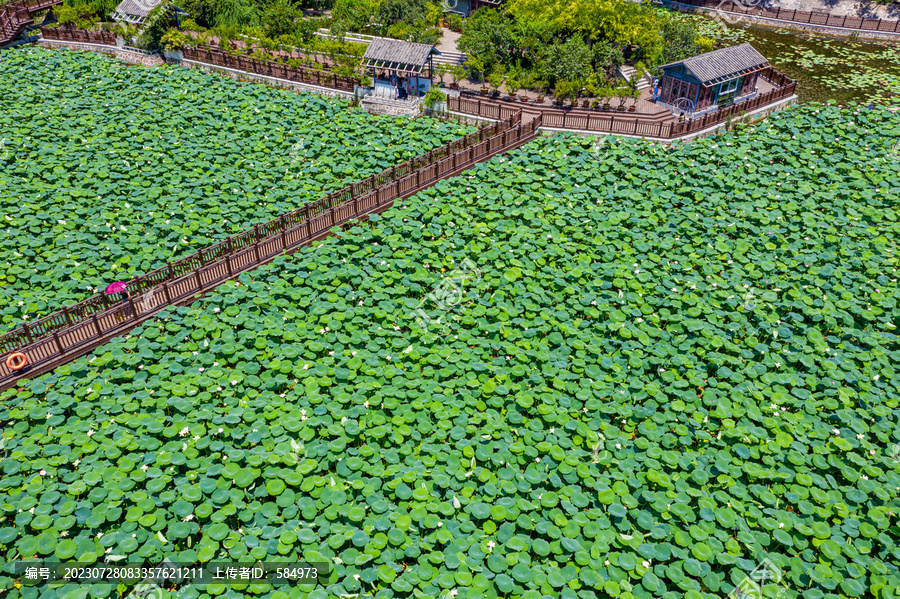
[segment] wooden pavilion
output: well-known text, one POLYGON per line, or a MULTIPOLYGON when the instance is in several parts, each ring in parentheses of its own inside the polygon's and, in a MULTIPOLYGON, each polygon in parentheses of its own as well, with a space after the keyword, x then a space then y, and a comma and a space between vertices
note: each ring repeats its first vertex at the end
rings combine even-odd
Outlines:
POLYGON ((660 88, 659 102, 670 107, 675 111, 692 117, 750 99, 757 94, 757 83, 760 72, 770 67, 769 63, 749 42, 740 45, 720 49, 660 67, 663 72, 660 88))
POLYGON ((368 46, 363 58, 364 66, 372 69, 373 81, 377 92, 380 82, 385 85, 390 77, 407 77, 415 80, 416 96, 420 95, 429 88, 433 82, 433 56, 441 54, 434 46, 384 38, 375 38, 368 46), (428 68, 428 77, 423 87, 423 71, 428 68), (383 77, 378 77, 378 69, 382 71, 383 77))

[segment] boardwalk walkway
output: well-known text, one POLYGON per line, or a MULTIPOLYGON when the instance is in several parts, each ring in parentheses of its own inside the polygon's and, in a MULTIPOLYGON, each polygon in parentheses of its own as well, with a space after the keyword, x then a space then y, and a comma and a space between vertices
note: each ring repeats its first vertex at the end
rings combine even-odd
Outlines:
POLYGON ((106 294, 100 294, 29 324, 24 324, 0 339, 3 360, 0 364, 0 391, 15 386, 18 380, 39 375, 52 370, 131 330, 169 306, 187 305, 217 286, 276 258, 327 237, 334 229, 390 208, 396 200, 408 197, 434 185, 441 180, 455 176, 478 163, 521 146, 539 135, 540 118, 522 124, 520 113, 514 113, 501 121, 484 126, 480 130, 302 207, 129 282, 130 299, 127 304, 111 304, 106 294), (11 370, 4 361, 15 352, 27 356, 27 369, 11 370))

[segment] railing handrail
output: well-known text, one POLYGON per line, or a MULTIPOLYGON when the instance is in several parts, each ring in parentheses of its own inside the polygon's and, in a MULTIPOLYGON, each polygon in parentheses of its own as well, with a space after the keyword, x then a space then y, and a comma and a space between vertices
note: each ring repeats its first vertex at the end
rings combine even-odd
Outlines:
MULTIPOLYGON (((768 92, 742 100, 738 103, 695 118, 675 122, 647 119, 616 112, 610 113, 573 113, 538 107, 531 107, 539 112, 544 126, 648 137, 659 139, 675 139, 720 123, 739 113, 775 102, 794 93, 796 86, 794 81, 770 67, 762 72, 762 77, 776 86, 768 92)), ((448 107, 452 110, 488 118, 498 118, 507 110, 511 109, 508 105, 485 100, 456 97, 448 100, 448 107)))

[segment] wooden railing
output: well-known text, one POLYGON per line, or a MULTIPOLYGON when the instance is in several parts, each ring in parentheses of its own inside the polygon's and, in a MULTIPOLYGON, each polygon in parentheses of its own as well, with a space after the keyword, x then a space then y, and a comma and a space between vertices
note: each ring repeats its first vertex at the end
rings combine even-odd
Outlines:
POLYGON ((900 33, 900 21, 896 21, 841 15, 833 15, 829 13, 760 6, 749 6, 745 3, 717 0, 659 0, 665 4, 685 4, 711 10, 719 10, 728 12, 816 26, 890 33, 900 33))
POLYGON ((44 38, 66 41, 70 41, 103 45, 116 46, 116 35, 108 31, 92 31, 72 28, 50 27, 41 27, 41 33, 44 38))
POLYGON ((320 70, 289 66, 285 61, 259 61, 250 57, 241 55, 233 56, 218 49, 203 47, 188 47, 183 50, 184 58, 210 64, 288 80, 297 82, 346 91, 353 92, 357 83, 354 79, 339 76, 328 70, 320 70))
MULTIPOLYGON (((197 294, 208 290, 283 253, 327 235, 330 229, 386 207, 397 198, 409 196, 465 168, 533 138, 541 124, 540 118, 521 125, 521 115, 517 114, 503 121, 484 126, 478 131, 347 187, 179 260, 128 282, 130 300, 126 303, 119 302, 102 293, 29 324, 24 324, 1 338, 0 345, 4 356, 16 351, 25 353, 31 366, 66 360, 76 351, 121 330, 132 328, 165 306, 188 302, 197 294)), ((0 386, 7 386, 23 373, 11 372, 0 360, 0 386)))
MULTIPOLYGON (((199 47, 186 47, 183 51, 183 58, 218 66, 309 84, 345 91, 353 92, 356 81, 346 77, 339 76, 326 69, 320 70, 289 66, 285 61, 260 61, 247 56, 240 55, 234 56, 215 48, 199 47)), ((114 33, 103 31, 96 32, 87 30, 45 27, 41 29, 43 37, 49 39, 116 46, 116 37, 114 33)))
POLYGON ((31 15, 61 3, 63 0, 25 0, 4 4, 0 9, 0 46, 10 43, 28 26, 32 25, 34 21, 31 15))
MULTIPOLYGON (((696 118, 683 121, 664 121, 624 115, 620 113, 593 113, 546 110, 530 105, 529 111, 540 110, 543 127, 577 130, 662 139, 677 139, 726 121, 745 112, 776 102, 794 94, 796 83, 785 76, 769 68, 760 75, 777 87, 773 90, 696 118)), ((448 99, 449 110, 494 119, 503 118, 506 112, 514 109, 503 104, 461 97, 448 99)))

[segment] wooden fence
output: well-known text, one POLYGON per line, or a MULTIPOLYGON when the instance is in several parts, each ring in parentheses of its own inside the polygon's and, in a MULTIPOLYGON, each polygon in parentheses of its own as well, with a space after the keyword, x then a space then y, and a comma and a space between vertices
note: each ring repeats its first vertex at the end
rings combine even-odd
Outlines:
MULTIPOLYGON (((321 70, 290 66, 284 61, 260 61, 244 55, 234 56, 218 49, 205 47, 187 47, 183 49, 183 58, 214 65, 282 79, 345 91, 353 92, 357 82, 350 78, 339 76, 326 69, 321 70)), ((92 31, 77 29, 45 27, 41 29, 43 37, 56 40, 116 46, 116 34, 106 31, 92 31)))
POLYGON ((183 51, 184 58, 219 66, 287 80, 345 91, 353 92, 357 82, 351 78, 339 76, 328 70, 319 70, 290 66, 284 61, 261 61, 242 55, 233 56, 218 49, 203 47, 186 47, 183 51))
POLYGON ((54 27, 41 27, 41 33, 44 38, 65 41, 69 41, 102 45, 116 46, 116 35, 108 31, 92 31, 72 28, 54 27))
MULTIPOLYGON (((794 94, 796 83, 782 74, 769 69, 761 76, 774 84, 776 88, 747 100, 699 117, 682 121, 663 121, 615 113, 596 112, 592 113, 545 109, 530 105, 528 110, 539 110, 545 127, 636 136, 663 139, 677 139, 726 121, 741 114, 775 102, 794 94)), ((452 111, 494 119, 503 118, 515 109, 506 104, 460 97, 448 99, 448 107, 452 111)))
POLYGON ((847 29, 854 29, 877 32, 890 33, 900 33, 900 21, 896 21, 849 16, 833 15, 829 13, 760 6, 747 6, 747 3, 738 3, 727 0, 660 0, 666 4, 676 3, 689 5, 712 10, 718 10, 752 16, 818 26, 847 29))
MULTIPOLYGON (((516 147, 535 137, 541 124, 540 117, 522 125, 520 114, 484 127, 480 130, 306 205, 133 280, 128 283, 129 297, 128 302, 117 301, 102 293, 17 329, 0 338, 4 359, 11 352, 22 352, 28 357, 29 370, 62 364, 102 341, 133 328, 166 306, 190 303, 197 294, 207 291, 282 254, 326 236, 332 228, 386 208, 396 199, 409 196, 496 154, 516 147)), ((0 362, 0 388, 7 388, 27 372, 10 371, 4 362, 0 362)))

